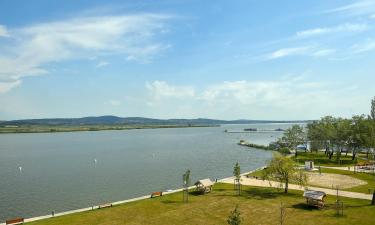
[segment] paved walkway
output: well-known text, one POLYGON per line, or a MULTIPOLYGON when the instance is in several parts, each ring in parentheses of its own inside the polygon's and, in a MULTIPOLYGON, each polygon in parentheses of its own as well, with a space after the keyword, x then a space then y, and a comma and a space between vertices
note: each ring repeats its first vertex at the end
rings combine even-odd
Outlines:
MULTIPOLYGON (((50 215, 47 215, 30 218, 25 219, 25 223, 35 221, 61 216, 71 214, 88 211, 96 209, 99 209, 99 206, 94 206, 90 207, 73 210, 57 213, 54 214, 54 216, 50 215)), ((139 197, 121 201, 113 202, 109 204, 116 205, 122 204, 126 203, 133 202, 141 200, 148 199, 152 196, 150 195, 147 195, 139 197)), ((164 192, 163 191, 163 195, 166 195, 182 191, 183 190, 182 188, 180 189, 172 190, 164 192)), ((196 187, 194 186, 190 186, 189 189, 193 189, 196 187)), ((6 225, 6 223, 0 223, 0 225, 6 225)))
MULTIPOLYGON (((249 178, 242 176, 241 179, 241 184, 245 185, 263 187, 282 187, 282 186, 279 182, 255 179, 256 178, 249 178)), ((363 199, 368 200, 372 200, 372 195, 368 194, 354 192, 342 191, 339 190, 339 196, 351 198, 363 199)), ((308 190, 313 190, 322 191, 329 195, 336 195, 336 191, 335 189, 331 189, 315 187, 307 186, 308 190)), ((289 184, 289 189, 296 190, 304 191, 306 187, 302 187, 298 185, 293 184, 289 184)), ((231 178, 225 178, 218 181, 220 182, 234 184, 234 177, 229 177, 231 178)))
MULTIPOLYGON (((335 169, 339 170, 352 171, 354 172, 354 166, 350 166, 346 167, 345 166, 341 167, 337 167, 325 166, 321 166, 321 168, 335 169)), ((374 170, 363 170, 365 169, 356 168, 356 172, 372 173, 374 173, 374 170)), ((317 168, 316 166, 315 168, 317 168)))

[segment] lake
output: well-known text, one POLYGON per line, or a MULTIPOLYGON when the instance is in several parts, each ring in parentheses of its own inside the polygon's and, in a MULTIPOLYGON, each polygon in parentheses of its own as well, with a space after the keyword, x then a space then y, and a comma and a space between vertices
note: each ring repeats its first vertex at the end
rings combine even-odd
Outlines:
POLYGON ((198 179, 207 178, 215 179, 231 176, 234 164, 239 161, 242 172, 249 171, 264 165, 267 160, 271 158, 272 152, 244 147, 236 144, 242 139, 258 144, 267 144, 281 136, 283 132, 231 133, 224 133, 225 128, 229 131, 240 131, 246 128, 270 129, 291 127, 291 124, 253 124, 251 125, 224 125, 219 127, 156 129, 84 132, 17 134, 0 134, 0 222, 13 217, 30 217, 50 214, 52 210, 59 212, 131 198, 148 194, 152 192, 180 188, 182 184, 182 175, 187 169, 191 169, 191 177, 192 183, 198 179))

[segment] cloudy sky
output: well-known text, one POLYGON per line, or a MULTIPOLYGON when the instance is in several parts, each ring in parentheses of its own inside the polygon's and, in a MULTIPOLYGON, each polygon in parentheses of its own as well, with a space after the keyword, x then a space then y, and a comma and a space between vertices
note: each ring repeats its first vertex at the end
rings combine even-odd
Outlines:
POLYGON ((59 1, 39 0, 5 0, 0 2, 0 120, 30 118, 95 116, 100 115, 139 116, 159 118, 191 118, 204 117, 222 119, 316 119, 325 115, 348 117, 369 112, 369 101, 375 94, 375 1, 333 0, 279 1, 264 0, 209 1, 195 0, 126 1, 70 0, 59 1))

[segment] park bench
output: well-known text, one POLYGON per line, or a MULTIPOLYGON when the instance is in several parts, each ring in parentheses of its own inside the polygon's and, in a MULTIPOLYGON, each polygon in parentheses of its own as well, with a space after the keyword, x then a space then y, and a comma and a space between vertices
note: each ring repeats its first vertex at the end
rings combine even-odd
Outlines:
POLYGON ((103 204, 98 206, 99 209, 105 208, 112 207, 112 204, 110 203, 106 203, 108 204, 103 204))
POLYGON ((151 194, 151 198, 156 197, 162 196, 162 192, 154 192, 151 194))
POLYGON ((12 219, 6 220, 6 225, 10 225, 23 224, 24 222, 24 218, 16 218, 12 219))

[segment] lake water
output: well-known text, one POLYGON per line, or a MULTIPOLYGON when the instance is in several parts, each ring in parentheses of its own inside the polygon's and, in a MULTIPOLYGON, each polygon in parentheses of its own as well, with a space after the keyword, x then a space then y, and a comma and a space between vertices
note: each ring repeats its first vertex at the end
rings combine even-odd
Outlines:
POLYGON ((242 139, 259 144, 267 144, 281 136, 282 132, 260 133, 225 133, 224 130, 237 131, 250 127, 264 129, 287 128, 292 124, 253 124, 251 125, 224 125, 220 127, 156 129, 112 131, 58 133, 23 134, 0 134, 0 222, 13 217, 30 217, 50 214, 52 210, 59 212, 126 199, 148 194, 155 191, 180 188, 182 183, 182 175, 187 169, 191 170, 192 183, 196 180, 209 177, 213 179, 231 176, 235 162, 239 162, 243 173, 264 165, 266 160, 270 159, 272 152, 243 147, 236 144, 242 139))

